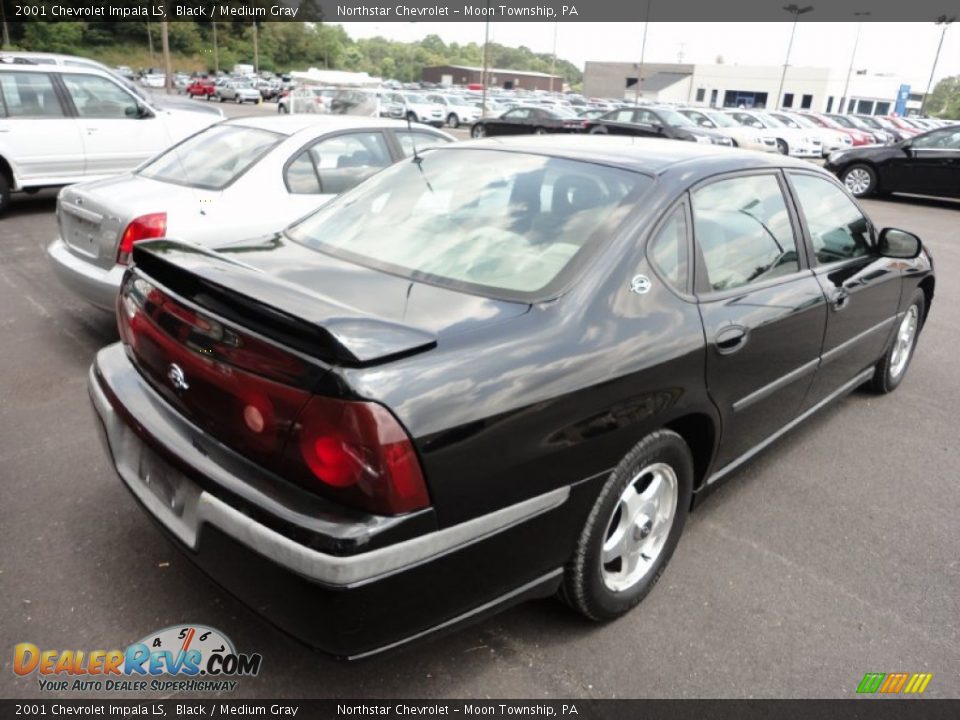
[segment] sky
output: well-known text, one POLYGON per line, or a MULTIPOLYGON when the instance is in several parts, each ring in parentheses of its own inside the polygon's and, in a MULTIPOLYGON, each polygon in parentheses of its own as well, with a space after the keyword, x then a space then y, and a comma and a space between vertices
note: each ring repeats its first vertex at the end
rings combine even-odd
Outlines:
MULTIPOLYGON (((650 22, 644 61, 712 63, 721 55, 727 64, 756 65, 783 65, 792 23, 684 23, 650 22)), ((557 54, 582 68, 586 60, 638 62, 645 23, 540 23, 494 22, 490 25, 490 40, 509 46, 525 45, 536 52, 551 53, 556 32, 557 54)), ((930 23, 891 23, 865 22, 862 26, 854 67, 873 73, 891 73, 916 88, 926 88, 942 28, 930 23)), ((789 64, 848 69, 857 32, 857 23, 807 23, 799 22, 789 64)), ((358 38, 380 36, 403 41, 419 40, 429 34, 439 35, 445 42, 484 43, 484 22, 428 23, 362 23, 341 23, 351 37, 358 38)), ((948 27, 934 80, 960 74, 960 22, 948 27)))

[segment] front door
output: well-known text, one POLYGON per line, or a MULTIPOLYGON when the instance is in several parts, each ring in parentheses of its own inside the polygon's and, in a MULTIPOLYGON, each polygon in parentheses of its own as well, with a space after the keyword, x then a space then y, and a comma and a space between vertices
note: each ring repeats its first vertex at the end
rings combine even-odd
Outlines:
POLYGON ((778 170, 724 177, 698 187, 691 193, 697 254, 696 283, 700 311, 707 343, 706 379, 708 392, 720 412, 722 424, 717 466, 722 468, 751 450, 797 417, 818 364, 826 316, 824 293, 807 265, 796 218, 785 199, 784 180, 778 170))
POLYGON ((945 128, 919 136, 913 140, 907 152, 907 157, 901 161, 905 168, 905 179, 909 187, 901 186, 900 190, 924 194, 960 196, 960 128, 945 128))
POLYGON ((829 307, 820 368, 804 406, 809 407, 829 396, 876 363, 887 347, 900 299, 901 285, 898 260, 880 257, 876 251, 875 232, 868 220, 844 190, 830 178, 801 171, 788 171, 788 176, 809 241, 814 272, 825 293, 829 307))

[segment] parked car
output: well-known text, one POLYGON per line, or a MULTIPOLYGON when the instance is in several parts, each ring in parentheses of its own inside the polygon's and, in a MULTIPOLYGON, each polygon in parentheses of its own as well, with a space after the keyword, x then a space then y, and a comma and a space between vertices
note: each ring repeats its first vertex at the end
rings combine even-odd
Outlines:
POLYGON ((799 115, 822 127, 827 128, 847 134, 851 138, 852 146, 856 147, 873 144, 874 140, 871 134, 854 128, 850 128, 823 114, 808 112, 799 113, 799 115))
POLYGON ((222 122, 184 140, 133 172, 64 189, 57 200, 58 234, 47 251, 62 282, 96 307, 113 311, 116 294, 133 246, 145 238, 167 236, 198 245, 210 244, 228 234, 243 235, 276 231, 391 163, 411 155, 415 145, 418 151, 453 140, 450 135, 421 126, 408 131, 406 123, 359 117, 298 115, 235 119, 222 122))
POLYGON ((735 146, 747 149, 769 152, 777 152, 776 136, 740 125, 729 116, 717 110, 701 108, 679 108, 678 112, 685 116, 701 128, 712 129, 730 138, 735 146))
POLYGON ((429 102, 433 102, 443 107, 446 114, 446 125, 452 128, 456 128, 464 124, 469 125, 480 118, 480 109, 461 96, 437 94, 429 94, 424 97, 429 102))
POLYGON ((853 141, 850 134, 819 125, 805 116, 787 111, 770 111, 768 114, 788 128, 792 128, 803 131, 808 135, 819 138, 821 142, 821 154, 824 158, 832 152, 852 147, 853 141))
POLYGON ((892 145, 858 148, 832 154, 825 165, 826 169, 836 174, 853 195, 863 197, 879 193, 901 192, 948 197, 960 197, 960 124, 928 132, 892 145))
POLYGON ((886 132, 892 138, 891 142, 898 142, 905 139, 910 136, 882 117, 866 115, 857 115, 858 120, 869 128, 886 132))
POLYGON ((159 108, 132 93, 111 73, 91 68, 28 64, 0 65, 0 213, 7 207, 12 192, 60 186, 130 170, 159 151, 216 121, 217 115, 159 108))
POLYGON ((807 129, 789 127, 769 113, 755 110, 736 109, 726 111, 733 119, 742 125, 756 129, 769 131, 775 136, 778 150, 780 154, 804 158, 820 158, 823 153, 823 145, 819 134, 807 129))
POLYGON ((920 134, 921 130, 912 124, 905 118, 893 115, 889 115, 887 116, 882 116, 882 120, 891 124, 898 129, 901 133, 907 137, 914 137, 920 134))
POLYGON ((215 94, 216 87, 213 81, 204 77, 203 79, 195 79, 186 86, 185 93, 192 98, 199 97, 209 99, 209 97, 215 94))
POLYGON ((325 87, 306 86, 293 89, 278 98, 278 113, 284 114, 289 113, 302 113, 321 114, 328 113, 330 101, 338 89, 331 87, 325 87))
POLYGON ((148 88, 163 88, 165 85, 166 75, 162 73, 147 73, 142 75, 139 79, 140 84, 148 88))
POLYGON ((821 408, 866 382, 879 394, 893 391, 904 379, 935 292, 932 263, 917 236, 890 228, 880 231, 830 174, 792 158, 656 140, 582 137, 501 139, 451 144, 386 170, 283 231, 246 241, 224 232, 222 246, 204 251, 167 239, 138 244, 117 305, 121 342, 99 351, 89 376, 89 393, 112 461, 122 481, 176 545, 221 585, 309 644, 340 656, 361 658, 474 621, 512 604, 557 593, 590 620, 609 620, 630 611, 655 586, 678 543, 690 510, 739 466, 821 408))
POLYGON ((734 142, 730 137, 714 129, 707 129, 700 126, 688 117, 671 108, 648 106, 636 106, 614 110, 596 119, 584 122, 584 131, 593 134, 627 135, 646 137, 658 137, 729 146, 733 146, 734 142))
POLYGON ((571 112, 531 106, 520 106, 508 110, 496 117, 484 117, 476 121, 471 127, 471 137, 476 138, 499 135, 508 135, 562 133, 577 133, 582 131, 586 121, 571 112))
POLYGON ((445 108, 434 102, 428 101, 424 96, 410 92, 394 92, 388 91, 382 93, 381 100, 384 104, 402 107, 403 116, 413 122, 418 122, 438 127, 442 127, 446 119, 445 108))
POLYGON ((873 144, 889 144, 895 141, 893 136, 885 130, 868 125, 855 115, 846 115, 831 113, 827 113, 824 115, 848 130, 857 130, 869 136, 873 144))
POLYGON ((215 91, 212 96, 208 96, 208 100, 212 99, 219 100, 219 102, 232 101, 238 104, 249 102, 258 104, 263 100, 260 91, 255 88, 251 82, 244 80, 227 80, 227 81, 215 87, 215 91))

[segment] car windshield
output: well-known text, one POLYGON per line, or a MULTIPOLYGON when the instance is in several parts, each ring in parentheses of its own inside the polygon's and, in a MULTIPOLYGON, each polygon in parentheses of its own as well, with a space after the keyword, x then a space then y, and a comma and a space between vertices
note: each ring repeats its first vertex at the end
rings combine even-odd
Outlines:
POLYGON ((689 118, 676 111, 668 109, 658 109, 657 113, 665 123, 671 126, 695 126, 695 123, 689 118))
POLYGON ((721 113, 701 113, 710 119, 717 127, 739 127, 738 123, 728 116, 721 113))
POLYGON ((760 118, 763 123, 768 127, 784 127, 784 123, 783 123, 776 118, 766 113, 758 112, 754 114, 760 118))
POLYGON ((403 95, 409 103, 425 104, 427 102, 423 96, 411 93, 403 95))
POLYGON ((447 96, 446 98, 447 102, 453 105, 464 106, 470 105, 467 100, 462 97, 456 96, 447 96))
POLYGON ((653 183, 649 176, 585 162, 493 150, 467 149, 434 149, 417 162, 401 163, 381 172, 286 230, 292 239, 319 251, 409 278, 500 298, 528 300, 542 298, 562 286, 577 264, 575 260, 589 255, 634 206, 636 198, 653 183))
POLYGON ((138 175, 156 180, 204 189, 221 190, 242 174, 273 147, 284 139, 284 135, 264 130, 232 125, 219 124, 211 127, 174 146, 139 169, 138 175))
POLYGON ((843 127, 850 129, 857 127, 851 120, 843 116, 837 115, 830 115, 829 117, 835 122, 843 127))
POLYGON ((574 118, 579 117, 576 111, 571 108, 556 107, 552 108, 548 108, 547 112, 561 118, 574 118))
POLYGON ((778 120, 787 127, 791 128, 798 129, 802 127, 800 122, 796 119, 789 116, 777 113, 771 116, 778 120))
POLYGON ((869 117, 860 117, 858 119, 862 125, 875 129, 881 129, 884 127, 874 119, 869 117))

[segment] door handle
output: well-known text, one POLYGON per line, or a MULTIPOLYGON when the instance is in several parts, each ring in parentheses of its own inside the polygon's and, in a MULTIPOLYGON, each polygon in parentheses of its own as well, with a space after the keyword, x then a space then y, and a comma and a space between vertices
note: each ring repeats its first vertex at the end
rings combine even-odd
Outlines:
POLYGON ((747 328, 737 325, 732 325, 724 328, 717 333, 715 340, 715 344, 718 352, 722 354, 730 354, 735 352, 742 348, 745 344, 747 339, 747 328))
POLYGON ((830 300, 834 310, 838 311, 844 309, 849 304, 850 294, 846 288, 841 287, 834 292, 831 297, 830 300))

